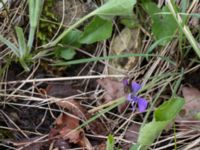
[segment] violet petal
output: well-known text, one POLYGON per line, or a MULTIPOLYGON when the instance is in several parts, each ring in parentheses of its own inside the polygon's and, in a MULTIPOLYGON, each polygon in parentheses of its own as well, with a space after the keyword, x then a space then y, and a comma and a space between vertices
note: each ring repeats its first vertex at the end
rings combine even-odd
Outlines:
POLYGON ((132 96, 132 94, 130 92, 127 97, 127 99, 130 103, 131 102, 133 101, 132 96))
POLYGON ((138 103, 138 107, 140 112, 144 112, 146 109, 148 104, 147 100, 143 98, 139 98, 138 103))
POLYGON ((132 90, 132 92, 135 96, 140 89, 141 89, 141 85, 135 82, 132 82, 131 86, 132 90))
POLYGON ((140 98, 136 96, 133 96, 132 94, 132 101, 136 102, 137 104, 139 102, 140 98))

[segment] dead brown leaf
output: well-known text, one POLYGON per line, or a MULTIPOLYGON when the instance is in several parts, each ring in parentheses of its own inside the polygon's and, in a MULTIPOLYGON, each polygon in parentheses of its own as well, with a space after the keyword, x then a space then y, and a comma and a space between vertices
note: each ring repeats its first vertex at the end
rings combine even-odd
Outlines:
POLYGON ((73 88, 71 83, 67 82, 59 83, 61 82, 58 82, 54 83, 48 83, 48 85, 46 89, 45 90, 47 95, 56 97, 61 98, 63 98, 78 94, 77 90, 73 88))
MULTIPOLYGON (((107 103, 116 99, 122 97, 126 95, 124 88, 124 86, 123 82, 115 81, 109 78, 105 78, 103 79, 99 79, 97 80, 98 84, 100 84, 106 91, 105 95, 104 93, 104 98, 105 102, 103 103, 107 103)), ((127 108, 128 104, 127 102, 119 106, 118 107, 118 112, 121 113, 127 108)))
POLYGON ((113 79, 107 78, 103 78, 105 79, 99 79, 97 80, 98 84, 99 84, 105 89, 107 93, 104 96, 105 101, 108 102, 121 97, 125 95, 124 88, 124 84, 122 82, 111 80, 113 79))
MULTIPOLYGON (((81 129, 76 129, 78 128, 80 124, 79 125, 79 120, 75 118, 65 114, 61 114, 56 120, 55 123, 55 128, 57 132, 58 130, 58 135, 64 140, 68 140, 69 142, 70 143, 77 144, 81 147, 86 147, 87 149, 91 149, 92 146, 91 145, 89 141, 85 136, 84 131, 81 129)), ((56 132, 52 130, 54 133, 54 137, 56 132)))
MULTIPOLYGON (((138 27, 131 29, 127 27, 125 27, 120 33, 119 35, 113 37, 112 42, 111 40, 110 50, 111 54, 119 55, 129 53, 136 53, 140 51, 141 49, 141 32, 139 27, 138 27)), ((127 57, 125 58, 113 59, 109 61, 109 64, 115 68, 115 70, 110 67, 108 70, 109 74, 119 74, 119 72, 123 72, 126 73, 132 69, 138 62, 138 58, 136 57, 131 57, 127 58, 127 57)))
POLYGON ((195 119, 196 115, 200 112, 200 91, 197 89, 193 87, 188 87, 184 86, 182 89, 183 97, 185 98, 186 102, 186 103, 182 111, 180 112, 182 112, 181 117, 185 119, 195 119))
POLYGON ((181 132, 185 132, 189 131, 191 136, 195 135, 199 133, 198 129, 199 125, 199 122, 196 117, 197 113, 200 112, 200 104, 199 106, 200 98, 200 91, 197 89, 193 87, 188 87, 184 86, 183 88, 182 86, 182 93, 185 100, 186 101, 184 106, 180 113, 179 114, 176 119, 177 126, 177 130, 181 132), (195 131, 193 132, 191 132, 191 131, 195 131), (198 130, 195 130, 196 129, 198 130))
MULTIPOLYGON (((70 100, 65 100, 57 102, 55 103, 59 106, 69 111, 69 113, 70 113, 78 117, 82 120, 86 121, 92 117, 85 108, 81 106, 78 102, 73 99, 68 99, 70 100)), ((97 119, 96 120, 92 122, 87 126, 91 131, 93 134, 97 134, 106 135, 107 133, 106 127, 97 119)))
POLYGON ((58 129, 59 133, 63 139, 68 140, 69 140, 70 143, 74 143, 75 144, 79 142, 81 138, 80 136, 82 131, 81 130, 77 130, 73 131, 75 129, 79 126, 79 120, 77 120, 77 119, 65 114, 61 114, 56 120, 56 129, 58 129))

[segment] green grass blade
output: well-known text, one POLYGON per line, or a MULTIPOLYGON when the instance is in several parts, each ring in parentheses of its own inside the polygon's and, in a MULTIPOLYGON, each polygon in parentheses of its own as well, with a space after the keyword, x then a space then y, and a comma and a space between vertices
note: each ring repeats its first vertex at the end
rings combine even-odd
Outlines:
POLYGON ((33 44, 35 32, 37 27, 38 21, 39 23, 40 16, 43 6, 44 0, 29 0, 29 14, 30 26, 29 37, 28 42, 27 46, 28 44, 28 47, 29 53, 31 49, 33 44))
POLYGON ((28 21, 30 21, 30 25, 33 25, 34 23, 35 13, 34 12, 35 4, 35 0, 30 0, 28 1, 29 9, 29 16, 30 20, 28 21))
POLYGON ((171 39, 174 37, 172 36, 166 36, 156 41, 147 49, 147 53, 149 54, 150 53, 158 46, 166 40, 171 39))
POLYGON ((75 60, 70 61, 66 62, 60 62, 52 65, 55 66, 71 65, 78 64, 92 62, 96 61, 107 60, 120 58, 133 57, 160 57, 161 59, 166 61, 170 63, 171 64, 175 65, 176 63, 169 59, 170 58, 165 57, 152 54, 135 54, 130 53, 126 54, 116 55, 111 55, 104 57, 98 57, 90 58, 75 60))
POLYGON ((19 48, 20 59, 21 57, 22 59, 25 55, 26 57, 27 51, 26 41, 24 36, 23 29, 20 27, 15 27, 16 32, 18 40, 19 48))
POLYGON ((36 27, 40 19, 40 14, 41 14, 44 2, 44 0, 36 0, 36 6, 35 11, 36 15, 34 19, 35 19, 34 23, 36 24, 34 24, 36 27))
POLYGON ((183 25, 183 21, 180 16, 174 8, 173 3, 171 0, 168 0, 167 3, 167 5, 170 11, 174 17, 178 24, 188 40, 192 46, 194 50, 200 59, 200 47, 199 47, 197 42, 193 36, 189 28, 184 23, 183 25))
POLYGON ((175 82, 174 89, 173 87, 172 93, 172 97, 174 97, 178 94, 176 94, 178 90, 179 86, 180 87, 182 79, 183 79, 184 72, 183 68, 182 68, 179 79, 176 81, 175 82))
POLYGON ((117 102, 107 108, 104 109, 89 119, 83 123, 78 127, 74 130, 76 130, 80 129, 86 126, 93 121, 94 121, 98 118, 102 116, 104 114, 110 111, 118 106, 122 104, 126 101, 125 97, 120 97, 122 98, 119 98, 115 100, 117 102))
POLYGON ((17 47, 12 43, 1 35, 0 36, 0 41, 9 47, 12 51, 17 57, 20 57, 19 51, 17 47))
POLYGON ((29 1, 28 5, 29 3, 29 14, 30 28, 29 33, 28 44, 27 45, 29 49, 29 52, 31 50, 34 38, 35 30, 35 25, 34 27, 35 21, 35 12, 34 14, 35 10, 36 4, 35 0, 29 0, 28 3, 29 1))

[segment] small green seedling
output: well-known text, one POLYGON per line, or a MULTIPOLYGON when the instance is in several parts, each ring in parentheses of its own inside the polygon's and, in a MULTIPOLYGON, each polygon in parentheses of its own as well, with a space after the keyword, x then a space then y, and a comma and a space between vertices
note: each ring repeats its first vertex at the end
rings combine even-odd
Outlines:
POLYGON ((107 137, 106 150, 114 150, 115 139, 114 138, 111 134, 107 137))
MULTIPOLYGON (((134 4, 135 6, 136 0, 108 0, 105 4, 98 8, 82 18, 77 22, 71 26, 67 29, 61 34, 52 42, 44 46, 45 48, 48 47, 52 47, 56 45, 72 30, 76 28, 82 24, 83 22, 92 17, 98 16, 104 19, 112 19, 114 15, 115 16, 127 16, 132 14, 132 11, 134 4)), ((91 42, 85 41, 88 43, 92 43, 95 41, 89 41, 91 42)), ((108 25, 110 26, 110 24, 108 21, 108 25)), ((84 43, 84 39, 82 42, 84 43)), ((93 24, 95 24, 94 21, 93 24)), ((91 34, 91 33, 92 32, 88 33, 91 34)), ((91 26, 92 22, 90 25, 91 26)), ((84 36, 86 36, 85 34, 84 36)))
POLYGON ((39 20, 43 4, 44 0, 30 0, 28 1, 29 7, 29 11, 30 25, 28 41, 26 41, 25 36, 21 27, 15 27, 15 29, 18 41, 18 45, 17 46, 5 38, 1 35, 0 36, 0 41, 6 45, 8 46, 18 59, 22 66, 26 71, 29 71, 29 66, 28 68, 27 62, 31 61, 30 51, 32 50, 35 33, 39 20))
POLYGON ((62 45, 65 45, 71 46, 77 48, 81 47, 77 43, 82 44, 93 44, 93 43, 105 40, 111 37, 113 28, 112 27, 112 20, 114 16, 131 16, 132 14, 133 7, 136 2, 136 0, 123 0, 125 1, 117 0, 108 0, 106 3, 81 19, 73 25, 71 26, 67 29, 59 36, 52 42, 43 47, 51 47, 55 46, 59 44, 58 48, 55 49, 57 55, 66 60, 70 60, 71 59, 75 56, 76 52, 73 48, 66 48, 66 47, 62 45), (89 24, 85 27, 83 32, 77 35, 76 44, 72 43, 67 42, 69 41, 64 40, 66 37, 69 38, 76 28, 85 21, 92 17, 94 17, 89 24), (62 42, 65 41, 64 43, 62 42))

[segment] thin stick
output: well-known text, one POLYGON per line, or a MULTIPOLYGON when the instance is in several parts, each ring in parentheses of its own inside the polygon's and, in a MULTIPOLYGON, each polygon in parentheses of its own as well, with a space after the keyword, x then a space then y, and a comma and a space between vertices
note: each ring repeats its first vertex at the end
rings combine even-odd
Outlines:
POLYGON ((4 82, 0 82, 0 85, 7 84, 25 83, 38 82, 57 81, 75 80, 91 79, 106 78, 122 78, 127 76, 123 75, 94 75, 92 76, 77 76, 67 77, 51 78, 35 79, 30 79, 24 80, 14 81, 4 82))

